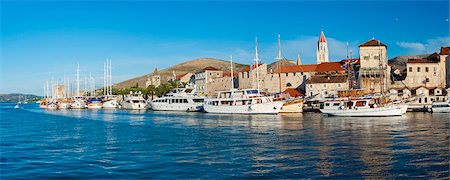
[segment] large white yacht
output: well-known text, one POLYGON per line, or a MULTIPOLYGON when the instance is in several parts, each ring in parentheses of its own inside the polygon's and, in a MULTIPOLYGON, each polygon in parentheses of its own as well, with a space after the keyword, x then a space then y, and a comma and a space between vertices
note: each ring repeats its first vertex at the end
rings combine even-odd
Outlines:
POLYGON ((124 99, 121 104, 123 109, 136 110, 146 110, 147 108, 147 103, 145 99, 144 100, 143 95, 140 91, 138 92, 132 92, 131 90, 130 94, 126 95, 124 98, 124 99))
POLYGON ((175 88, 165 95, 163 97, 154 99, 150 101, 149 100, 150 107, 151 105, 152 110, 159 111, 202 111, 203 109, 203 105, 204 97, 201 97, 197 95, 194 88, 175 88))
POLYGON ((238 90, 224 91, 218 92, 217 98, 211 98, 205 99, 204 110, 209 113, 235 114, 278 114, 280 111, 284 103, 281 101, 273 101, 273 97, 264 95, 260 90, 254 89, 244 89, 242 90, 238 90))
POLYGON ((402 104, 387 104, 380 106, 384 103, 379 102, 375 102, 376 99, 370 98, 360 98, 348 99, 342 98, 344 99, 330 100, 324 101, 320 111, 325 114, 332 116, 342 116, 363 117, 367 117, 390 116, 400 116, 406 112, 406 105, 402 104))

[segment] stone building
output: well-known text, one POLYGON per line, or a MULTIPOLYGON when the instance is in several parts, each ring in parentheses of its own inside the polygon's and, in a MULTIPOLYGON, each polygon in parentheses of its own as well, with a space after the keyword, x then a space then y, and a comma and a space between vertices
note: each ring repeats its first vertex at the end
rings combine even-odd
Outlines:
POLYGON ((267 74, 267 65, 265 64, 259 64, 257 68, 255 64, 253 64, 250 70, 250 66, 245 67, 245 68, 240 71, 238 76, 239 80, 239 88, 242 89, 247 89, 251 88, 254 89, 258 88, 257 78, 258 80, 259 78, 259 83, 260 89, 263 89, 264 83, 265 78, 267 74), (258 74, 258 79, 257 77, 258 74))
POLYGON ((441 71, 439 78, 440 78, 439 87, 449 87, 450 85, 450 57, 449 59, 450 51, 450 47, 441 47, 441 49, 439 55, 439 63, 440 73, 441 71))
POLYGON ((409 59, 407 62, 406 68, 407 72, 407 75, 404 82, 407 87, 410 88, 417 88, 422 86, 426 88, 429 87, 438 87, 440 83, 439 78, 440 74, 439 61, 431 56, 430 57, 422 59, 409 59))
POLYGON ((236 81, 237 77, 237 73, 232 75, 235 77, 231 77, 231 73, 228 73, 224 72, 222 77, 217 77, 209 79, 211 80, 207 83, 206 95, 209 96, 215 96, 218 91, 227 91, 233 89, 231 88, 237 89, 236 81))
POLYGON ((367 94, 371 94, 380 93, 382 89, 384 93, 389 89, 390 81, 390 68, 388 65, 387 46, 378 40, 372 39, 360 45, 359 44, 360 54, 359 84, 360 88, 364 89, 367 94))
POLYGON ((155 85, 153 86, 157 87, 160 85, 161 85, 161 77, 159 73, 158 72, 157 68, 156 67, 151 75, 147 75, 146 83, 145 87, 147 87, 151 85, 155 85))
POLYGON ((289 88, 299 89, 304 93, 304 85, 307 79, 311 77, 314 73, 318 65, 316 64, 311 64, 307 65, 281 66, 280 73, 276 72, 268 74, 264 77, 264 86, 263 90, 264 90, 270 93, 277 93, 282 92, 289 88), (281 78, 281 84, 280 81, 280 76, 281 78))
POLYGON ((201 70, 203 71, 197 72, 194 76, 194 82, 196 90, 199 94, 207 95, 208 92, 210 92, 212 91, 207 89, 209 88, 216 88, 214 87, 208 87, 208 83, 213 81, 213 79, 223 77, 223 71, 220 70, 216 68, 209 66, 201 70))
POLYGON ((348 90, 348 79, 346 75, 341 74, 339 75, 321 75, 313 76, 309 79, 307 80, 306 85, 306 95, 309 96, 317 95, 318 94, 320 98, 324 98, 337 97, 338 93, 338 91, 347 90, 348 90))

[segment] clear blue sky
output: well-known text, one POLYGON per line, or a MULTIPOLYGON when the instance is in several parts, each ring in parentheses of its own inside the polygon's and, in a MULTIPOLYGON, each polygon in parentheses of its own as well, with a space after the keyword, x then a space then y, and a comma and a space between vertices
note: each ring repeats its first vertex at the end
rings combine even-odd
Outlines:
POLYGON ((276 44, 277 34, 281 33, 283 54, 287 58, 294 59, 299 52, 304 64, 315 63, 315 50, 322 26, 329 43, 330 60, 339 60, 345 58, 345 45, 348 41, 354 55, 358 55, 357 45, 374 37, 388 45, 388 53, 390 57, 439 51, 440 46, 449 46, 449 1, 399 1, 395 2, 381 1, 339 1, 297 2, 293 1, 277 2, 264 1, 234 2, 164 2, 142 1, 117 1, 113 2, 97 1, 48 1, 26 2, 1 1, 1 76, 0 93, 22 92, 42 95, 44 82, 52 78, 62 81, 64 74, 74 80, 77 62, 79 63, 83 77, 90 73, 96 78, 97 86, 101 86, 103 63, 107 57, 113 60, 113 82, 121 81, 151 72, 155 66, 161 69, 192 59, 203 57, 226 59, 232 54, 237 62, 249 64, 253 55, 255 35, 259 40, 261 57, 265 63, 273 62, 276 55, 276 44))

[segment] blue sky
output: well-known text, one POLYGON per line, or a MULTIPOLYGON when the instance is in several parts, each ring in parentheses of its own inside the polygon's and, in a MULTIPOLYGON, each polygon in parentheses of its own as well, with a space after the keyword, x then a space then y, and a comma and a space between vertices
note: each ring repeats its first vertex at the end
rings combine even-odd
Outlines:
POLYGON ((277 2, 273 1, 217 2, 198 1, 192 2, 116 1, 1 1, 1 52, 0 93, 23 92, 42 95, 44 82, 51 79, 62 81, 64 75, 74 80, 76 65, 80 64, 82 77, 92 74, 96 78, 97 86, 101 87, 103 63, 107 57, 113 60, 113 82, 118 82, 151 72, 155 66, 161 69, 189 60, 204 57, 227 59, 232 53, 235 61, 248 64, 252 62, 254 47, 254 37, 258 36, 261 58, 266 64, 275 61, 277 33, 281 33, 283 56, 294 60, 299 52, 304 64, 315 63, 316 45, 322 27, 329 43, 330 60, 339 60, 345 58, 346 41, 350 46, 354 55, 358 55, 358 45, 374 37, 387 44, 389 57, 403 55, 420 54, 438 51, 440 46, 449 46, 449 1, 441 1, 289 1, 277 2))

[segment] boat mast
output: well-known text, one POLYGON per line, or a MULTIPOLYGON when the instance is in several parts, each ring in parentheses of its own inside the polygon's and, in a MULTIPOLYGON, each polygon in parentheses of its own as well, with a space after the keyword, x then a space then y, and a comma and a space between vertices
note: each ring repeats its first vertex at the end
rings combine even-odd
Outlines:
POLYGON ((103 83, 103 95, 106 95, 106 64, 104 61, 104 71, 103 76, 104 74, 103 83))
POLYGON ((112 62, 110 58, 109 63, 109 94, 107 95, 112 95, 112 62))
POLYGON ((282 90, 281 81, 281 47, 280 38, 280 34, 278 34, 278 53, 277 58, 278 62, 277 64, 278 68, 279 80, 279 92, 281 95, 282 90))
POLYGON ((79 64, 77 64, 77 81, 76 79, 77 83, 76 95, 79 96, 81 95, 79 95, 80 87, 79 81, 80 83, 79 74, 79 64))
POLYGON ((378 41, 379 55, 379 60, 380 76, 380 92, 383 97, 384 94, 384 69, 383 64, 381 58, 382 52, 380 44, 380 42, 381 41, 377 40, 378 41))
POLYGON ((258 49, 258 40, 256 36, 255 38, 255 60, 256 64, 255 62, 256 66, 255 64, 256 72, 256 79, 257 87, 258 91, 260 89, 259 78, 259 64, 258 49))
POLYGON ((234 86, 233 77, 234 77, 233 74, 234 76, 233 71, 233 57, 234 56, 230 55, 230 59, 231 73, 231 92, 232 94, 234 90, 234 86))

